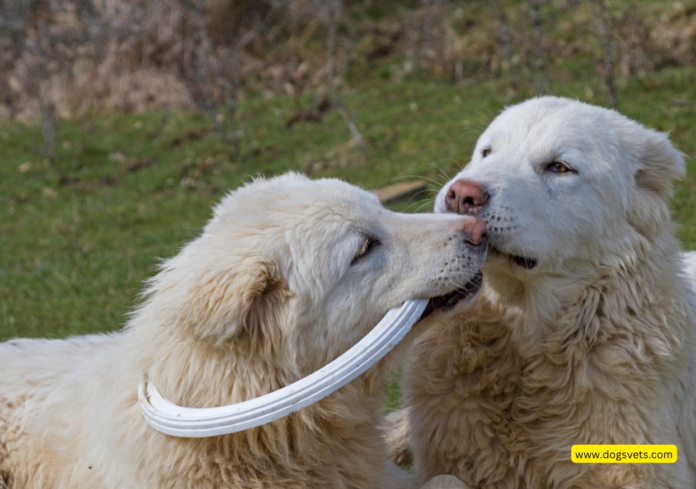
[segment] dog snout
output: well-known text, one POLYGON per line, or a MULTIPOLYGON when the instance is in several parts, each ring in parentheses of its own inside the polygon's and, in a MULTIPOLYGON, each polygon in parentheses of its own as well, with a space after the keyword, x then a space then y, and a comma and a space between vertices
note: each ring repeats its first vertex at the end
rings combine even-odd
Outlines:
POLYGON ((489 195, 485 188, 479 183, 465 179, 454 181, 449 188, 445 197, 445 202, 448 212, 463 214, 473 214, 485 204, 489 200, 489 195))
POLYGON ((474 246, 479 246, 485 244, 487 235, 487 229, 484 221, 479 218, 472 217, 467 219, 461 224, 458 226, 458 230, 462 232, 467 243, 474 246))

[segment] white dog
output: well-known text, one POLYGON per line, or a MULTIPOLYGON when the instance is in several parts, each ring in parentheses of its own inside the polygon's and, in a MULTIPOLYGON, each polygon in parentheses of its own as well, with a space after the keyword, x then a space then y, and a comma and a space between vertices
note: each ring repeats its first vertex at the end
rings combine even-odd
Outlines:
POLYGON ((488 225, 490 247, 482 292, 464 314, 441 322, 423 333, 412 349, 405 376, 405 400, 410 412, 410 436, 404 410, 389 435, 395 453, 410 439, 418 473, 425 479, 439 473, 453 473, 472 488, 673 488, 696 487, 696 359, 694 294, 689 286, 666 200, 671 194, 673 178, 685 175, 684 156, 672 146, 666 135, 646 128, 613 111, 566 99, 543 96, 510 108, 499 115, 479 138, 471 162, 436 196, 435 211, 481 216, 488 225), (570 447, 575 444, 675 444, 678 448, 678 462, 670 464, 573 464, 570 447))
POLYGON ((386 375, 397 357, 392 353, 353 382, 315 404, 264 426, 229 435, 198 439, 174 438, 150 429, 140 411, 137 394, 139 379, 146 374, 168 400, 187 407, 210 407, 236 403, 274 391, 319 369, 361 339, 391 309, 410 299, 432 298, 424 316, 437 317, 478 291, 479 267, 485 255, 485 227, 481 219, 452 215, 403 215, 384 210, 374 195, 337 180, 311 181, 295 173, 269 180, 258 180, 229 194, 216 209, 202 235, 183 248, 150 282, 146 300, 135 312, 125 332, 60 340, 15 340, 0 345, 0 475, 11 488, 57 489, 148 488, 360 488, 413 487, 414 477, 390 464, 378 431, 386 375))

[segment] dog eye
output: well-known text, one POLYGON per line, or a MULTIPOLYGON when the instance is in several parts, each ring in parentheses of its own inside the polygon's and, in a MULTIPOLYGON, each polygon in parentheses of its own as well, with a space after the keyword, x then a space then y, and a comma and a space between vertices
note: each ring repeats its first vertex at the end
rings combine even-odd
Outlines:
POLYGON ((363 242, 358 252, 352 260, 351 265, 355 264, 357 261, 366 256, 376 247, 381 244, 379 240, 373 237, 367 237, 363 242))
POLYGON ((487 157, 492 152, 491 148, 484 148, 481 153, 483 158, 487 157))
POLYGON ((546 170, 555 173, 563 173, 572 172, 573 170, 561 161, 556 160, 550 163, 546 166, 546 170))

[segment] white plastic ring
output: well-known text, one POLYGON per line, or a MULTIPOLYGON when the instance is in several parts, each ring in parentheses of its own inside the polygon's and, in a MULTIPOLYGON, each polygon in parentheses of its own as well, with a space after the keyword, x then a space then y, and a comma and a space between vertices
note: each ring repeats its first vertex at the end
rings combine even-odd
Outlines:
POLYGON ((192 408, 180 407, 166 400, 146 378, 141 379, 138 392, 141 409, 148 424, 157 431, 173 436, 192 438, 201 438, 228 434, 264 425, 314 403, 337 390, 354 379, 386 355, 408 333, 415 322, 419 319, 427 304, 427 300, 412 300, 405 303, 402 307, 390 310, 384 317, 364 338, 338 358, 314 373, 292 384, 260 397, 230 405, 211 408, 192 408))

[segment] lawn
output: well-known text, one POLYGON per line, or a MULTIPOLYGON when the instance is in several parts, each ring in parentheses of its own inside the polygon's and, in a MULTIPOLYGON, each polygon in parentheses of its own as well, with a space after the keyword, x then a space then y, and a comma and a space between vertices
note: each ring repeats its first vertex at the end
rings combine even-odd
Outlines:
MULTIPOLYGON (((204 116, 184 111, 167 111, 138 114, 106 114, 59 122, 56 160, 51 165, 42 158, 41 130, 38 123, 5 122, 0 128, 0 339, 15 337, 55 337, 114 330, 123 326, 145 280, 154 273, 160 260, 172 255, 198 232, 210 216, 210 208, 225 193, 256 175, 273 175, 290 170, 307 172, 313 177, 338 177, 371 190, 405 179, 426 179, 433 193, 468 160, 478 134, 503 107, 526 99, 533 93, 508 91, 503 81, 490 81, 463 87, 450 83, 412 80, 396 84, 381 81, 342 96, 369 145, 369 150, 351 145, 349 131, 335 110, 320 124, 298 124, 286 129, 285 122, 298 108, 291 97, 247 97, 239 114, 244 123, 240 157, 231 162, 221 141, 204 116)), ((671 205, 684 249, 696 249, 696 169, 692 158, 696 155, 696 106, 675 105, 672 100, 692 97, 696 70, 690 68, 670 68, 642 79, 622 83, 619 88, 620 111, 646 125, 669 132, 676 145, 689 156, 687 178, 679 184, 671 205)), ((557 83, 558 94, 600 104, 606 100, 599 83, 557 83)), ((431 207, 426 194, 415 201, 394 206, 398 210, 427 212, 431 207)))

